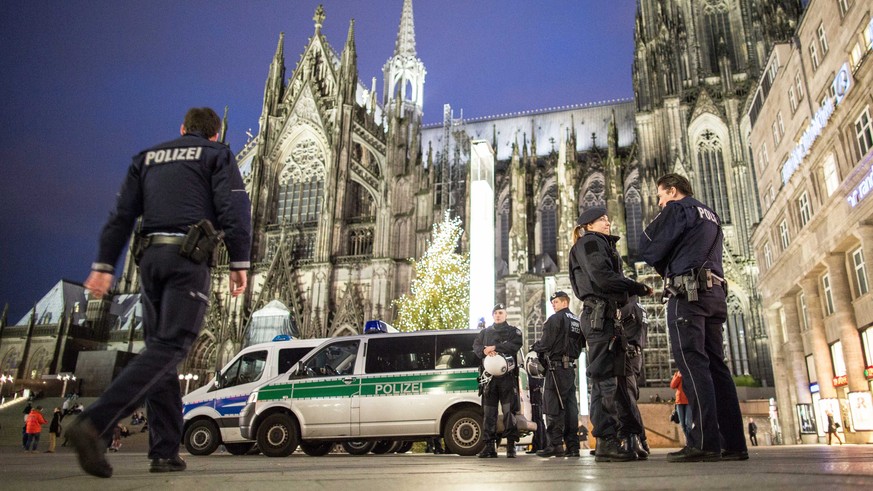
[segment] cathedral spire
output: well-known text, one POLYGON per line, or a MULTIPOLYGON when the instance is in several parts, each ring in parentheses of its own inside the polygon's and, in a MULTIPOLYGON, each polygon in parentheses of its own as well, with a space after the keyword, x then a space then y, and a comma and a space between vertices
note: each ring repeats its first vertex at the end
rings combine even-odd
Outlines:
POLYGON ((326 17, 324 12, 323 5, 319 4, 315 12, 313 19, 315 22, 315 31, 316 35, 320 34, 321 28, 326 17))
POLYGON ((351 19, 346 42, 342 53, 340 75, 341 92, 346 103, 352 103, 355 99, 355 93, 358 81, 356 46, 354 36, 354 19, 351 19))
POLYGON ((394 56, 397 57, 401 56, 416 57, 415 42, 415 35, 413 15, 412 0, 404 0, 399 30, 395 46, 394 56))

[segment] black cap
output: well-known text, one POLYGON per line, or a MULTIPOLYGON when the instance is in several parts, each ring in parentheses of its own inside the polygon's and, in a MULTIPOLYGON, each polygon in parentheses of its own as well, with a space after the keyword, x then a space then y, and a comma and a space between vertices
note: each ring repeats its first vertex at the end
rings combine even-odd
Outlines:
POLYGON ((499 310, 505 310, 505 307, 503 303, 498 303, 493 307, 492 312, 493 313, 499 310))
POLYGON ((595 221, 601 217, 607 214, 606 208, 601 206, 597 206, 588 209, 582 212, 577 220, 577 225, 583 226, 591 223, 595 221))
POLYGON ((558 291, 553 293, 550 297, 550 301, 552 301, 556 299, 557 298, 562 298, 560 297, 567 298, 569 301, 569 296, 566 292, 562 291, 558 291))

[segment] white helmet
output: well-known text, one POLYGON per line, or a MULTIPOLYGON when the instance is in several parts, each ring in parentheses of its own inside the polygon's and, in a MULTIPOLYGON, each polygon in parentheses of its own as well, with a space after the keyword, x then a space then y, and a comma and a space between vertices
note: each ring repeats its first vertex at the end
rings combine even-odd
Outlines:
POLYGON ((487 356, 484 358, 483 365, 485 371, 495 377, 500 377, 515 368, 515 361, 513 357, 498 353, 496 356, 487 356))
POLYGON ((545 369, 540 361, 536 352, 532 351, 526 355, 525 364, 525 368, 529 376, 533 378, 544 378, 545 373, 545 369))

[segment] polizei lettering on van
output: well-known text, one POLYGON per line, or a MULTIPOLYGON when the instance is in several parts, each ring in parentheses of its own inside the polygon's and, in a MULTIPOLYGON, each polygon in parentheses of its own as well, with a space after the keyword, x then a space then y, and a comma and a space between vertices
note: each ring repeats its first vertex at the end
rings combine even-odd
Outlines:
POLYGON ((199 160, 202 152, 202 147, 185 147, 183 148, 175 148, 150 151, 146 152, 145 163, 146 166, 177 161, 192 161, 199 160))
POLYGON ((422 394, 422 382, 406 382, 404 383, 395 383, 375 384, 375 395, 416 394, 422 394))

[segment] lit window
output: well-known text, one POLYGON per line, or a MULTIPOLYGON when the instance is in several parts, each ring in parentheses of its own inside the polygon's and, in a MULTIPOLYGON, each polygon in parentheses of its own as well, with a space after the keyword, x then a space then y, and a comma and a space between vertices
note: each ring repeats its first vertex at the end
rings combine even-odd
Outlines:
POLYGON ((797 93, 798 101, 803 100, 804 96, 804 91, 802 82, 800 77, 798 73, 795 76, 795 85, 797 89, 797 93))
POLYGON ((769 243, 765 243, 764 248, 764 260, 765 266, 769 269, 772 265, 772 251, 770 246, 769 243))
POLYGON ((789 87, 788 93, 792 114, 797 111, 797 101, 793 85, 792 87, 789 87))
POLYGON ((832 315, 835 311, 833 296, 830 283, 829 276, 830 275, 826 274, 822 277, 822 282, 824 294, 825 306, 825 315, 832 315))
POLYGON ((818 37, 821 47, 822 55, 826 54, 829 50, 829 47, 825 30, 823 24, 820 24, 817 30, 818 37))
POLYGON ((856 138, 861 157, 867 154, 870 149, 873 148, 873 127, 868 106, 864 110, 858 119, 855 121, 854 126, 856 134, 856 138))
POLYGON ((780 237, 781 241, 782 249, 785 250, 789 247, 790 243, 790 235, 787 221, 783 219, 779 226, 780 237))
POLYGON ((869 328, 861 333, 862 346, 864 352, 865 366, 873 366, 873 328, 869 328))
POLYGON ((828 196, 832 195, 839 185, 840 181, 837 171, 836 163, 833 154, 829 154, 823 165, 822 170, 828 196))
POLYGON ((869 291, 863 252, 861 246, 851 253, 855 276, 855 283, 857 295, 861 296, 865 294, 869 291))
POLYGON ((813 70, 817 69, 819 65, 819 61, 817 48, 814 40, 809 46, 810 59, 811 61, 813 70))
POLYGON ((835 377, 845 376, 847 373, 840 340, 830 346, 834 372, 835 377))
POLYGON ((803 192, 798 200, 798 207, 800 215, 801 227, 805 226, 809 222, 811 218, 811 209, 808 194, 805 192, 803 192))
POLYGON ((841 16, 846 16, 844 15, 848 12, 850 0, 838 0, 839 8, 841 16))

